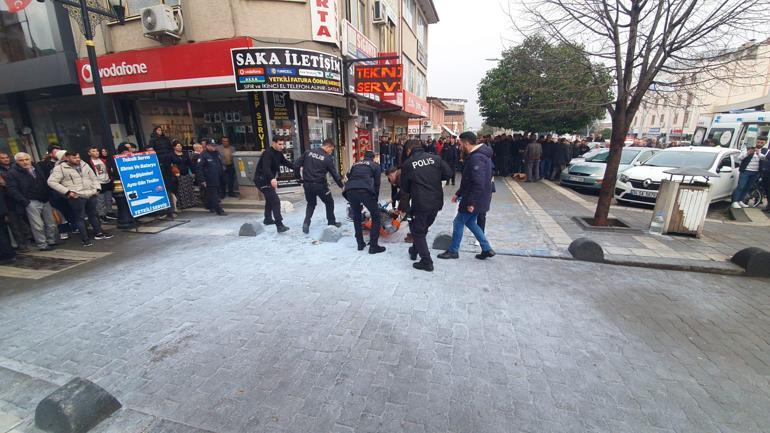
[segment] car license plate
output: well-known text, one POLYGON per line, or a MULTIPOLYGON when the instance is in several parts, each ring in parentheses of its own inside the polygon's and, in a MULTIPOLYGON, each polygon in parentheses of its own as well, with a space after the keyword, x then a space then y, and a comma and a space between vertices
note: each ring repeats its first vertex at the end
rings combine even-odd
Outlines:
POLYGON ((580 177, 572 176, 568 176, 568 180, 574 182, 578 182, 580 183, 584 182, 584 179, 580 177))
POLYGON ((632 190, 632 194, 643 197, 652 198, 657 198, 658 192, 656 191, 635 190, 632 190))

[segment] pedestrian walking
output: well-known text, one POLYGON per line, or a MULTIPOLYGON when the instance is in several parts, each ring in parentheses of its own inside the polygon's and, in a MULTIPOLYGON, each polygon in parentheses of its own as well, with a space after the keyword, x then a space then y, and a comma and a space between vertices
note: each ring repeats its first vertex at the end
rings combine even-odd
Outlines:
POLYGON ((5 194, 6 192, 4 188, 0 188, 0 265, 6 265, 11 264, 15 261, 16 253, 11 244, 11 240, 9 234, 9 228, 7 223, 9 210, 6 205, 6 198, 5 194))
POLYGON ((30 154, 19 152, 14 157, 16 163, 11 169, 6 179, 8 198, 15 202, 17 209, 24 210, 29 223, 33 239, 39 250, 48 251, 57 245, 57 236, 56 223, 50 203, 50 189, 42 172, 33 165, 30 154))
POLYGON ((755 182, 759 176, 760 168, 760 163, 767 160, 766 154, 762 154, 762 150, 767 143, 767 137, 758 137, 756 141, 755 147, 744 148, 739 157, 738 156, 740 174, 738 184, 732 195, 732 208, 736 209, 750 207, 744 201, 749 191, 749 189, 755 182))
POLYGON ((327 223, 330 226, 340 227, 341 223, 337 222, 334 211, 334 201, 327 180, 327 174, 331 175, 336 184, 341 188, 344 186, 332 155, 335 147, 334 142, 330 139, 325 139, 320 148, 308 150, 295 162, 294 167, 295 174, 302 180, 303 187, 307 204, 305 218, 302 229, 303 233, 308 234, 313 214, 319 199, 325 204, 327 223))
POLYGON ((540 177, 540 173, 539 169, 540 165, 540 161, 542 154, 542 146, 536 139, 534 134, 529 136, 529 141, 526 147, 525 155, 527 182, 537 182, 540 177))
POLYGON ((404 162, 401 173, 401 192, 410 196, 410 211, 411 219, 409 224, 411 233, 413 237, 413 245, 408 249, 411 260, 417 260, 418 254, 421 260, 412 264, 415 269, 432 272, 434 267, 427 244, 426 236, 438 213, 443 207, 443 181, 451 179, 451 169, 448 164, 436 156, 425 152, 418 140, 409 140, 405 146, 407 158, 404 162))
POLYGON ((85 219, 87 218, 94 231, 93 240, 109 239, 113 235, 103 232, 97 211, 97 197, 100 185, 93 171, 86 163, 82 161, 79 154, 71 151, 66 151, 62 162, 56 165, 47 181, 49 187, 66 197, 74 219, 69 222, 78 229, 84 247, 94 246, 86 228, 85 219))
POLYGON ((222 137, 221 142, 222 143, 217 149, 220 155, 224 170, 224 182, 221 186, 220 191, 220 195, 223 199, 225 195, 231 197, 237 197, 235 190, 236 171, 234 164, 234 155, 235 150, 231 145, 229 137, 222 137))
POLYGON ((477 222, 479 214, 485 214, 490 207, 492 192, 492 184, 490 180, 493 174, 492 159, 492 150, 486 145, 476 143, 476 135, 471 132, 465 132, 460 135, 461 148, 467 155, 460 188, 452 199, 454 203, 459 202, 459 209, 453 223, 452 243, 447 251, 437 256, 442 259, 458 259, 465 226, 473 233, 481 246, 482 252, 474 257, 481 260, 492 257, 496 254, 487 239, 484 232, 477 222))
POLYGON ((451 185, 455 185, 455 180, 458 160, 459 158, 459 152, 454 136, 450 136, 447 142, 444 144, 441 157, 447 164, 451 170, 451 177, 446 182, 447 185, 449 185, 451 180, 451 185))
POLYGON ((293 170, 293 165, 286 158, 283 153, 285 145, 284 140, 277 136, 273 138, 271 146, 263 152, 256 168, 254 181, 257 186, 265 197, 265 215, 263 223, 266 225, 275 225, 279 234, 289 230, 283 223, 280 200, 277 193, 278 182, 277 178, 280 172, 280 167, 283 166, 293 170))
POLYGON ((206 141, 205 151, 200 155, 198 165, 198 170, 201 188, 205 191, 204 195, 206 208, 211 212, 215 212, 218 215, 222 216, 227 215, 221 206, 220 189, 222 185, 224 170, 220 155, 216 148, 216 142, 212 138, 206 141))
POLYGON ((349 203, 354 224, 355 234, 359 251, 363 250, 366 246, 363 236, 362 226, 363 222, 362 210, 364 206, 371 216, 372 224, 370 231, 369 254, 376 254, 384 252, 386 248, 378 244, 381 225, 380 216, 380 210, 378 202, 381 180, 381 168, 374 160, 374 153, 368 150, 364 156, 364 160, 353 164, 347 176, 347 181, 343 194, 349 203))

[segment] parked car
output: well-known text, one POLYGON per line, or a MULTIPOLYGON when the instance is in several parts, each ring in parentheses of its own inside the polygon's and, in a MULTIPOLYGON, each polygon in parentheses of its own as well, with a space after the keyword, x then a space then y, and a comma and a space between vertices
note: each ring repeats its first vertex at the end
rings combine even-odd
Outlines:
POLYGON ((738 182, 738 163, 737 159, 740 154, 739 150, 716 147, 699 147, 671 148, 660 151, 640 166, 632 167, 619 176, 615 190, 615 197, 618 202, 629 202, 643 204, 655 204, 662 180, 672 177, 664 172, 673 168, 690 167, 704 169, 714 173, 714 177, 695 177, 694 182, 708 183, 711 187, 711 202, 729 199, 738 182))
MULTIPOLYGON (((588 157, 584 161, 571 165, 562 171, 560 178, 560 184, 572 187, 600 190, 605 173, 610 151, 609 149, 602 149, 588 157)), ((618 171, 619 175, 632 167, 643 164, 660 150, 641 147, 627 147, 622 150, 620 165, 618 171)))
POLYGON ((568 167, 574 164, 580 163, 584 162, 586 158, 593 156, 603 151, 608 150, 604 148, 598 148, 596 149, 592 149, 580 156, 571 159, 569 163, 568 162, 568 167))

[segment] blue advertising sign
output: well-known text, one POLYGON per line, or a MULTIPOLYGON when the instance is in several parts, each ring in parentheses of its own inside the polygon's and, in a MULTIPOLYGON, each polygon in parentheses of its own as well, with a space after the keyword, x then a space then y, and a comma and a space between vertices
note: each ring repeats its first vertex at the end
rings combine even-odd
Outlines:
POLYGON ((115 160, 128 204, 133 218, 171 207, 170 201, 167 193, 156 153, 151 151, 147 152, 115 156, 115 160))

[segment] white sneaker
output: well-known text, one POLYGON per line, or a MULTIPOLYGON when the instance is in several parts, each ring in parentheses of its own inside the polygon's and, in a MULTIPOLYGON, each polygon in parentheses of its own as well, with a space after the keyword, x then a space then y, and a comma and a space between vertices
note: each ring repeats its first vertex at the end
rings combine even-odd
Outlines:
POLYGON ((740 203, 738 202, 733 202, 731 206, 731 208, 736 209, 740 209, 741 207, 740 203))
POLYGON ((739 202, 740 207, 743 208, 748 208, 751 207, 747 204, 743 202, 739 202))

